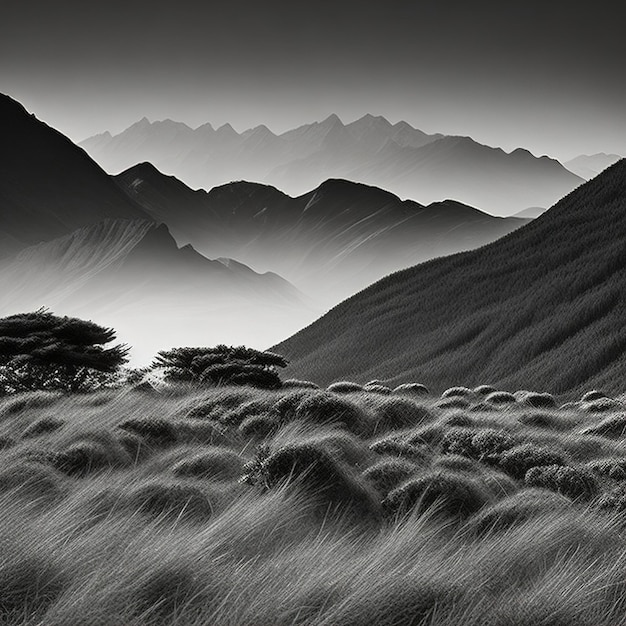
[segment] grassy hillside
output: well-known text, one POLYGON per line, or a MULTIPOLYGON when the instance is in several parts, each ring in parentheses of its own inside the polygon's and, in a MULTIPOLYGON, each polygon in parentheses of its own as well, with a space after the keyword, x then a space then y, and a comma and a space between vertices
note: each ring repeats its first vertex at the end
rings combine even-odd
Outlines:
POLYGON ((140 624, 244 625, 249 624, 535 626, 539 624, 611 626, 624 623, 626 538, 620 515, 626 505, 626 456, 624 406, 620 401, 592 394, 576 405, 560 408, 549 395, 493 393, 490 389, 450 389, 440 398, 422 394, 419 387, 390 392, 380 386, 366 389, 344 384, 327 391, 299 387, 267 392, 235 387, 207 390, 172 388, 159 393, 125 389, 73 396, 37 392, 0 399, 0 535, 3 557, 0 567, 0 619, 3 624, 29 625, 140 624))
POLYGON ((385 278, 334 308, 324 317, 274 348, 291 359, 291 374, 326 382, 345 377, 363 382, 374 376, 396 382, 419 379, 440 390, 461 380, 469 384, 496 383, 505 387, 520 386, 543 388, 556 393, 579 390, 585 386, 601 386, 617 391, 622 388, 626 343, 624 294, 626 289, 626 160, 622 160, 588 183, 578 188, 529 225, 483 248, 425 263, 385 278))

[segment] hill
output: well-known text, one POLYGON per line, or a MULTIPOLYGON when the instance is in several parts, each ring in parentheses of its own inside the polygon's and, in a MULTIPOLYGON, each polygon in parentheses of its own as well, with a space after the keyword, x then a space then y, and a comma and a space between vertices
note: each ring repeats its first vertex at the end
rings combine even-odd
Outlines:
POLYGON ((294 196, 302 195, 330 178, 342 178, 384 188, 403 198, 417 198, 426 203, 452 198, 498 215, 511 215, 530 206, 547 207, 584 181, 548 157, 537 158, 526 150, 518 149, 509 154, 500 149, 479 144, 468 137, 456 137, 425 133, 402 121, 392 125, 385 117, 368 115, 345 125, 338 116, 332 115, 323 121, 305 125, 278 135, 263 125, 238 133, 228 124, 216 129, 209 124, 193 129, 184 124, 170 120, 150 122, 145 118, 118 134, 103 133, 80 143, 108 172, 118 173, 140 162, 149 161, 160 170, 174 175, 191 187, 208 189, 237 180, 252 180, 275 186, 294 196))
POLYGON ((474 385, 488 382, 505 387, 525 387, 560 392, 595 386, 621 391, 626 363, 626 333, 624 297, 626 290, 626 160, 622 160, 567 196, 529 225, 481 249, 438 259, 389 276, 334 308, 324 317, 274 348, 291 360, 290 375, 326 382, 345 378, 363 381, 374 377, 399 382, 416 380, 438 388, 455 384, 474 385))
POLYGON ((330 179, 304 195, 293 198, 272 187, 255 183, 237 182, 204 191, 193 191, 176 178, 163 175, 152 164, 142 163, 116 176, 119 185, 156 220, 167 224, 179 243, 190 243, 205 255, 233 257, 253 267, 277 272, 326 305, 334 304, 388 274, 431 258, 481 246, 525 224, 528 220, 495 217, 461 203, 449 200, 425 206, 413 201, 403 201, 395 195, 377 188, 344 180, 330 179))
POLYGON ((0 94, 0 122, 2 126, 2 141, 0 145, 0 205, 3 209, 0 213, 0 257, 10 254, 23 247, 64 235, 76 229, 107 218, 148 219, 148 215, 114 183, 106 173, 81 149, 64 136, 27 112, 22 105, 5 95, 0 94))

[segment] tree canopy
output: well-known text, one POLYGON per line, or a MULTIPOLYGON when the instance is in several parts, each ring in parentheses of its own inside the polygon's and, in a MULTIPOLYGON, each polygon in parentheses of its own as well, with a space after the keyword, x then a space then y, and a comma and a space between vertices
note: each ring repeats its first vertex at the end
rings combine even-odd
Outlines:
POLYGON ((40 389, 70 391, 81 391, 98 387, 108 381, 121 365, 127 362, 128 347, 120 344, 107 348, 103 346, 115 340, 115 331, 81 319, 55 316, 44 308, 34 312, 22 313, 0 319, 0 391, 7 393, 40 389))
POLYGON ((153 363, 153 368, 163 368, 165 380, 176 382, 186 382, 219 385, 233 384, 238 385, 248 385, 265 388, 277 388, 282 385, 277 372, 277 367, 286 367, 287 363, 284 357, 275 353, 257 350, 243 346, 234 347, 223 345, 213 347, 181 347, 159 352, 153 363))

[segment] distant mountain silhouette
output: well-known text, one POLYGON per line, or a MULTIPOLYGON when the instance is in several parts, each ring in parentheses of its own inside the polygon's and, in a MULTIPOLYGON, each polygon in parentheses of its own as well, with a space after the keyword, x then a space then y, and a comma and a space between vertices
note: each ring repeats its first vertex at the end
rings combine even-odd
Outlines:
POLYGON ((233 257, 256 268, 274 270, 325 304, 333 304, 389 273, 431 258, 477 247, 490 242, 524 224, 526 220, 493 217, 471 207, 450 200, 425 206, 411 201, 402 201, 397 196, 377 188, 336 179, 327 180, 315 189, 297 198, 292 198, 272 187, 253 183, 239 182, 214 188, 208 192, 191 190, 174 177, 162 175, 152 164, 142 163, 115 177, 120 186, 156 220, 167 224, 179 243, 189 243, 205 255, 233 257))
POLYGON ((168 341, 249 343, 262 349, 309 322, 316 314, 307 299, 292 285, 273 273, 260 274, 230 258, 211 261, 188 245, 180 249, 166 227, 161 226, 83 151, 60 133, 41 122, 8 96, 0 96, 0 122, 4 131, 0 149, 0 316, 48 306, 56 313, 90 318, 118 329, 120 337, 134 346, 133 357, 147 360, 168 341))
POLYGON ((160 170, 174 175, 191 187, 207 189, 237 180, 251 180, 275 186, 292 195, 303 194, 330 178, 342 178, 384 188, 404 198, 416 198, 427 203, 452 198, 498 215, 510 215, 531 206, 549 206, 584 181, 548 157, 537 158, 525 150, 519 149, 507 154, 503 150, 482 145, 467 137, 449 137, 438 134, 429 135, 403 122, 392 124, 383 117, 368 115, 346 125, 334 114, 323 121, 305 125, 278 135, 263 125, 238 134, 229 124, 215 130, 209 123, 194 129, 184 124, 168 120, 151 123, 145 118, 114 137, 105 132, 80 143, 108 172, 117 173, 143 161, 151 162, 160 170))
POLYGON ((510 390, 524 388, 561 392, 597 387, 622 392, 626 362, 626 160, 622 160, 564 198, 532 223, 481 249, 431 261, 387 277, 337 306, 320 320, 273 348, 291 360, 289 375, 305 377, 324 383, 339 379, 353 379, 360 382, 377 377, 392 382, 421 381, 438 390, 454 384, 474 385, 488 382, 510 390))
POLYGON ((64 136, 29 114, 22 105, 5 95, 0 94, 0 122, 2 130, 0 145, 0 257, 10 254, 23 247, 66 234, 78 228, 110 217, 129 219, 148 219, 148 215, 116 185, 88 155, 64 136))
POLYGON ((597 175, 607 168, 621 159, 622 157, 614 154, 598 153, 591 155, 581 155, 571 160, 565 162, 564 166, 572 172, 584 179, 589 180, 597 175))

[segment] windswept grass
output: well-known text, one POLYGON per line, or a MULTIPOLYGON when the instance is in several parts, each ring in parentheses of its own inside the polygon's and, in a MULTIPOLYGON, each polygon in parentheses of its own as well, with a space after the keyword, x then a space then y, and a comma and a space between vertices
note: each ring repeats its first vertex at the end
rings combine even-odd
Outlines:
MULTIPOLYGON (((538 624, 605 626, 626 624, 626 439, 620 410, 582 411, 577 405, 560 409, 542 394, 510 394, 506 402, 483 404, 498 389, 451 388, 443 400, 464 399, 466 408, 442 406, 442 398, 409 388, 382 393, 376 382, 361 389, 322 390, 303 386, 268 392, 242 388, 174 390, 147 394, 121 390, 82 396, 35 394, 0 399, 0 438, 8 444, 0 450, 0 623, 25 626, 140 625, 383 625, 534 626, 538 624)), ((584 402, 615 400, 593 395, 584 402)))

